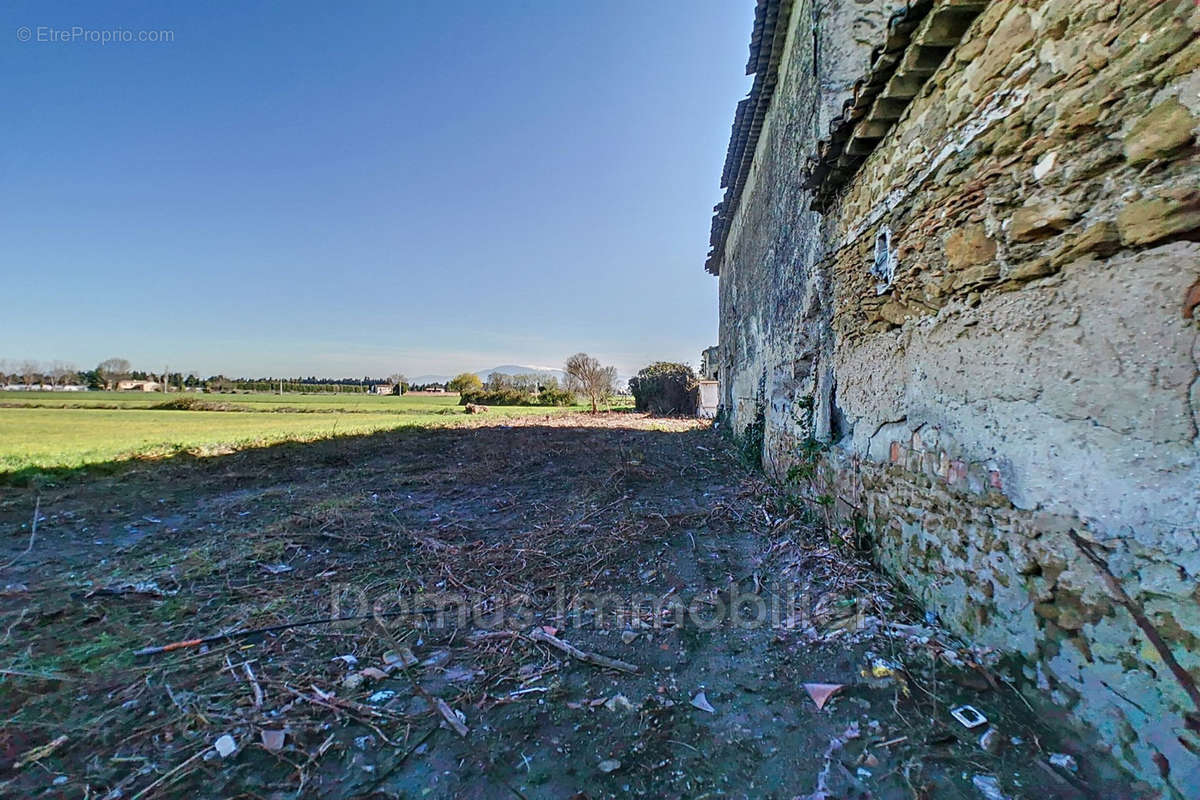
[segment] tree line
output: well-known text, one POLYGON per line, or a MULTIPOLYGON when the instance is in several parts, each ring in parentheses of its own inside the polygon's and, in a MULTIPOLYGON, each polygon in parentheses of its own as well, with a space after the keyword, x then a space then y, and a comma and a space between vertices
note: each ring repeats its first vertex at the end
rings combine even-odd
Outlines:
POLYGON ((30 359, 0 359, 0 386, 48 387, 81 386, 94 390, 113 390, 124 380, 147 381, 155 383, 165 391, 202 390, 217 392, 252 391, 283 391, 293 393, 342 391, 366 393, 377 386, 393 387, 398 395, 414 388, 402 373, 396 372, 385 377, 335 378, 314 376, 282 377, 229 377, 221 374, 204 377, 194 371, 186 372, 164 368, 156 371, 134 369, 130 361, 123 358, 110 358, 89 369, 81 369, 71 362, 59 361, 42 362, 30 359))
MULTIPOLYGON (((602 365, 599 360, 581 351, 569 357, 564 364, 565 381, 561 383, 553 374, 539 373, 512 375, 493 372, 486 383, 475 373, 462 373, 443 384, 412 385, 399 371, 384 377, 338 378, 308 377, 228 377, 222 374, 202 377, 195 372, 172 371, 168 366, 159 371, 135 370, 127 358, 109 358, 92 368, 81 370, 69 362, 0 359, 0 386, 17 384, 26 387, 83 385, 90 389, 113 390, 126 380, 154 382, 160 391, 261 392, 312 393, 329 392, 368 393, 381 386, 395 395, 414 390, 444 389, 461 394, 461 402, 502 405, 574 405, 578 396, 587 399, 593 412, 618 392, 616 367, 602 365)), ((637 399, 639 410, 653 410, 662 413, 680 413, 686 404, 679 399, 691 390, 696 377, 686 365, 657 363, 641 371, 630 383, 630 388, 637 399)))
POLYGON ((566 376, 565 386, 560 386, 558 379, 553 375, 542 373, 514 375, 493 372, 485 384, 475 373, 461 373, 447 383, 447 389, 460 393, 460 404, 529 405, 563 406, 575 404, 577 396, 586 397, 594 411, 618 392, 616 367, 602 365, 598 359, 581 352, 568 358, 563 369, 566 376))

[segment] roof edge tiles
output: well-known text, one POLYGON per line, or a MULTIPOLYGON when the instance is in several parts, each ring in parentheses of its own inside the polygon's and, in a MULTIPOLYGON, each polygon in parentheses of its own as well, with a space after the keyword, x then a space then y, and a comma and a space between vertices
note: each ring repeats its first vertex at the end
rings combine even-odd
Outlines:
POLYGON ((720 261, 732 219, 748 176, 765 117, 773 96, 785 45, 793 0, 758 0, 750 44, 746 74, 755 76, 751 89, 747 97, 738 103, 722 175, 721 186, 726 191, 722 200, 715 208, 710 237, 711 250, 706 261, 706 270, 714 275, 718 273, 720 261))
MULTIPOLYGON (((829 136, 818 142, 816 157, 809 158, 803 186, 813 193, 813 210, 823 212, 878 144, 884 138, 990 0, 912 0, 890 17, 883 42, 873 49, 868 72, 855 83, 852 95, 843 106, 842 114, 830 122, 829 136)), ((714 209, 706 271, 717 276, 729 231, 751 168, 759 136, 774 93, 794 0, 758 0, 746 72, 756 76, 749 94, 737 106, 721 182, 726 194, 714 209)))

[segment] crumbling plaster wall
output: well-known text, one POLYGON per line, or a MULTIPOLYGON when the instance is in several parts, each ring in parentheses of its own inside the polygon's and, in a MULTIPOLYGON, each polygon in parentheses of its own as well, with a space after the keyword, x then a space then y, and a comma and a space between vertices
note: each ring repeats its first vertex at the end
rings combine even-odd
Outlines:
POLYGON ((893 0, 869 0, 857 3, 797 1, 790 16, 786 51, 779 69, 779 82, 761 134, 743 197, 732 220, 720 273, 721 401, 737 433, 762 418, 774 453, 787 443, 814 435, 829 437, 832 424, 832 348, 828 335, 830 316, 828 270, 818 266, 824 252, 820 216, 810 210, 811 196, 800 187, 799 176, 830 122, 869 63, 870 53, 891 13, 904 3, 893 0))
MULTIPOLYGON (((1188 268, 1200 265, 1200 244, 1177 242, 1139 252, 1123 252, 1102 260, 1091 255, 1068 263, 1057 274, 1015 292, 985 293, 973 308, 965 302, 944 306, 944 313, 837 348, 836 373, 842 377, 838 401, 852 422, 853 436, 846 449, 880 462, 889 460, 893 441, 909 447, 913 432, 926 428, 954 438, 961 453, 984 466, 986 483, 1002 491, 1015 507, 1076 514, 1094 528, 1141 537, 1159 547, 1169 543, 1171 529, 1196 529, 1200 520, 1200 485, 1190 391, 1196 377, 1194 326, 1182 319, 1178 309, 1189 287, 1188 268)), ((1187 558, 1193 568, 1200 567, 1199 551, 1187 558)))
POLYGON ((1113 0, 993 0, 823 217, 811 211, 802 168, 855 67, 853 55, 869 53, 870 25, 823 24, 817 36, 817 70, 844 65, 845 74, 814 77, 808 6, 794 12, 790 51, 721 263, 722 392, 735 431, 763 418, 765 463, 781 475, 807 440, 833 443, 824 461, 843 514, 871 524, 879 560, 961 633, 1019 657, 1027 690, 1050 696, 1099 733, 1133 772, 1154 783, 1166 758, 1172 783, 1188 796, 1200 796, 1200 759, 1189 750, 1184 714, 1195 709, 1163 660, 1070 537, 1089 539, 1192 677, 1200 680, 1200 259, 1200 40, 1200 9, 1190 0, 1130 3, 1113 0), (884 228, 896 274, 888 281, 870 272, 884 228))

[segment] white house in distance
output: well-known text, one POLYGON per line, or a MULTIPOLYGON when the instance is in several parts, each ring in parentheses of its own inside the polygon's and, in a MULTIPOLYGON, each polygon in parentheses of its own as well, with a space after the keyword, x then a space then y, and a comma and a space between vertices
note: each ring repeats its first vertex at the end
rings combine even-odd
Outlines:
POLYGON ((136 380, 126 379, 117 382, 116 387, 117 391, 131 391, 154 392, 161 391, 162 386, 159 382, 146 380, 136 380))

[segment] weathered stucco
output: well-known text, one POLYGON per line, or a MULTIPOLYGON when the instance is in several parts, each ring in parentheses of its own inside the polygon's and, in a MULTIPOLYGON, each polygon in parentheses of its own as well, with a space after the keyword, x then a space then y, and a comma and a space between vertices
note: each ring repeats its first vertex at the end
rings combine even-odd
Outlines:
POLYGON ((1200 796, 1200 743, 1183 716, 1198 708, 1075 538, 1092 546, 1183 668, 1200 680, 1200 261, 1200 10, 1192 0, 1129 3, 1112 0, 992 0, 850 177, 816 213, 810 163, 883 38, 896 3, 827 2, 813 34, 811 4, 795 3, 777 86, 719 262, 722 407, 735 432, 763 431, 765 465, 780 475, 816 442, 826 446, 821 466, 843 521, 870 527, 878 560, 961 633, 1019 657, 1026 690, 1054 698, 1102 736, 1135 775, 1159 786, 1164 758, 1171 783, 1187 796, 1200 796))

